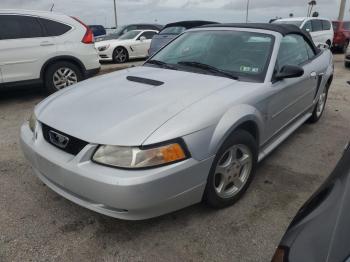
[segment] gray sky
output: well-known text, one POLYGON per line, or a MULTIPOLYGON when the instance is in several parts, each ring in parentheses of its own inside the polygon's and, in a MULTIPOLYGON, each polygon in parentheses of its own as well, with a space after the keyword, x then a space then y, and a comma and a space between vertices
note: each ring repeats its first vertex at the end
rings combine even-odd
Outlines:
MULTIPOLYGON (((157 22, 163 24, 180 20, 199 19, 223 22, 243 22, 245 19, 245 14, 246 0, 117 0, 118 20, 118 24, 124 24, 140 22, 157 22)), ((85 23, 92 24, 102 24, 106 26, 113 26, 113 0, 54 0, 55 4, 54 11, 62 12, 74 16, 81 18, 85 23)), ((250 11, 249 22, 265 22, 272 18, 277 16, 288 17, 289 13, 293 13, 297 16, 305 16, 307 11, 307 4, 308 0, 250 0, 250 11)), ((0 9, 11 8, 49 10, 52 4, 52 0, 0 0, 0 9)), ((317 5, 315 10, 319 12, 321 16, 335 19, 338 15, 340 0, 317 0, 317 5)), ((350 19, 349 9, 350 5, 348 2, 346 9, 345 19, 350 19)))

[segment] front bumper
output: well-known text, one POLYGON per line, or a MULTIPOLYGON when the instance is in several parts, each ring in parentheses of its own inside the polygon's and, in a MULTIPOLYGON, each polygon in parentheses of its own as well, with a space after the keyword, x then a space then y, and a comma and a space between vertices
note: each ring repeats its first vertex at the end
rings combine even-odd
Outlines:
POLYGON ((97 145, 89 144, 76 156, 64 152, 47 143, 43 137, 39 123, 36 132, 36 140, 26 122, 21 129, 21 144, 24 154, 31 164, 37 176, 49 187, 55 192, 77 204, 102 214, 122 219, 133 220, 145 219, 162 215, 191 205, 201 201, 205 187, 207 177, 214 157, 202 161, 191 159, 171 165, 153 169, 143 170, 124 170, 107 167, 93 163, 90 159, 97 145))
POLYGON ((98 51, 99 59, 101 61, 112 61, 113 59, 113 52, 112 52, 108 49, 103 51, 98 51))

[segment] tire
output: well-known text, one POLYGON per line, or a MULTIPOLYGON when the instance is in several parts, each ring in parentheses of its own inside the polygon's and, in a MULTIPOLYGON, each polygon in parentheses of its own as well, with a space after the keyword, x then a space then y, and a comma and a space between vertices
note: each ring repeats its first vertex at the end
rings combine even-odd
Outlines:
POLYGON ((223 143, 216 156, 212 165, 208 178, 203 200, 210 206, 214 208, 224 208, 232 205, 240 199, 249 186, 254 176, 256 168, 258 156, 258 149, 257 142, 251 134, 243 130, 237 130, 223 143), (233 162, 232 160, 233 152, 237 152, 233 162), (243 166, 241 162, 246 163, 243 166), (239 179, 240 183, 236 183, 239 179))
POLYGON ((70 62, 63 61, 61 62, 57 62, 49 66, 45 72, 45 77, 44 81, 46 90, 51 94, 57 91, 74 84, 82 80, 83 80, 83 75, 79 67, 74 64, 70 62))
POLYGON ((346 68, 350 68, 350 62, 345 62, 344 65, 346 68))
POLYGON ((347 49, 349 45, 349 40, 347 40, 341 50, 344 55, 347 51, 347 49))
POLYGON ((310 118, 308 122, 312 124, 318 122, 322 116, 324 112, 325 109, 328 96, 328 92, 329 86, 326 86, 323 92, 320 96, 316 104, 311 117, 310 118))
POLYGON ((118 64, 125 63, 129 60, 129 55, 127 50, 123 47, 116 47, 114 51, 113 52, 113 61, 118 64))

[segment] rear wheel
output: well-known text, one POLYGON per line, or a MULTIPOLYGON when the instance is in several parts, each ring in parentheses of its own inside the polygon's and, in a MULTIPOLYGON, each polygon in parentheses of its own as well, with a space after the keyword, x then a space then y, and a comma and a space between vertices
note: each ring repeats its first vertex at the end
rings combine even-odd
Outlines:
POLYGON ((127 50, 123 47, 118 47, 114 50, 113 55, 113 61, 116 63, 124 63, 128 61, 128 59, 129 59, 127 50))
POLYGON ((223 208, 232 205, 239 200, 247 189, 253 178, 256 167, 258 151, 257 144, 252 135, 243 130, 238 130, 226 140, 218 152, 211 168, 207 183, 204 198, 205 202, 212 207, 217 208, 223 208))
POLYGON ((53 93, 64 88, 74 84, 84 79, 80 69, 75 64, 68 62, 62 61, 49 66, 45 73, 45 86, 47 90, 49 93, 53 93))
POLYGON ((328 96, 328 87, 325 87, 324 91, 323 92, 320 96, 315 107, 312 115, 309 120, 310 123, 315 123, 319 121, 323 114, 326 104, 326 103, 328 96))

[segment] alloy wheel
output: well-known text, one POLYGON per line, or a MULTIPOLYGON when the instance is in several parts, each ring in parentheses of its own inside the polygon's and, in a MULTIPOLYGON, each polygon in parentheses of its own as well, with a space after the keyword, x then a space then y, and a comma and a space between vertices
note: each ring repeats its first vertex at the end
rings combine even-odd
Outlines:
POLYGON ((53 75, 53 81, 54 87, 58 90, 69 86, 74 84, 78 82, 78 78, 76 72, 70 68, 66 67, 62 67, 55 71, 55 72, 53 75))
POLYGON ((119 63, 123 63, 126 62, 127 58, 127 54, 125 49, 123 48, 117 48, 115 51, 114 60, 119 63))
POLYGON ((218 196, 222 198, 230 198, 234 196, 240 192, 247 182, 252 170, 253 162, 253 158, 252 153, 248 147, 244 145, 234 145, 225 151, 219 160, 216 167, 214 175, 214 185, 215 191, 218 196))
POLYGON ((326 102, 327 95, 327 91, 325 90, 320 96, 318 101, 317 103, 316 114, 318 118, 321 116, 324 110, 326 102))

